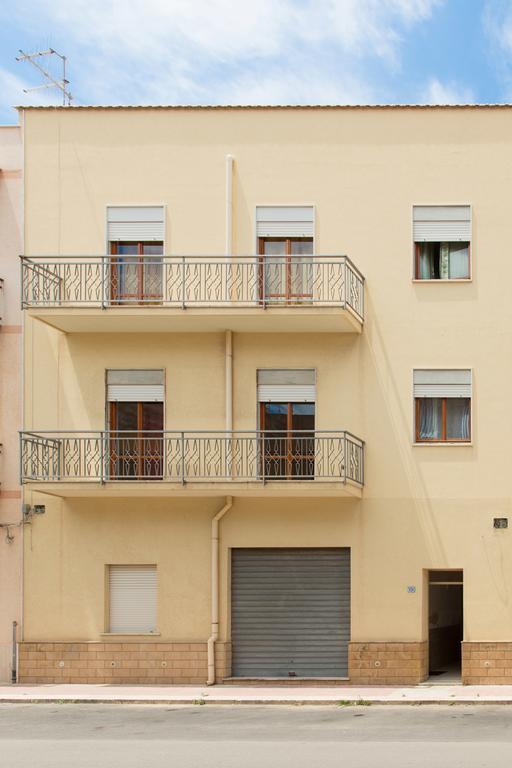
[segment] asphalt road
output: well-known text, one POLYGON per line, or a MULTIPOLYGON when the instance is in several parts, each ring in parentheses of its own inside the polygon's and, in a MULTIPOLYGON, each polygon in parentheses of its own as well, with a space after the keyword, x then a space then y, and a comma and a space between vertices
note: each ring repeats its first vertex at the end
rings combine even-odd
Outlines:
POLYGON ((388 706, 318 707, 197 705, 193 706, 40 704, 0 705, 0 768, 153 768, 311 768, 378 768, 505 768, 512 764, 512 706, 457 705, 453 706, 388 706))

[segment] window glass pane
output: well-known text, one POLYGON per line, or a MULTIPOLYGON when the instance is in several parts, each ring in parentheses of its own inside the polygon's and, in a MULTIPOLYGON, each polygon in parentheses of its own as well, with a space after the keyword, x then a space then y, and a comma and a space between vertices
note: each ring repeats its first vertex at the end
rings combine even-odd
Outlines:
POLYGON ((417 279, 439 279, 440 275, 440 244, 427 242, 427 243, 417 243, 418 253, 418 270, 417 279))
POLYGON ((312 293, 313 277, 313 266, 311 257, 313 253, 313 242, 311 238, 310 240, 291 240, 291 262, 289 266, 289 289, 290 297, 303 300, 311 297, 312 293))
POLYGON ((122 298, 137 295, 138 291, 138 257, 123 257, 117 259, 113 271, 113 279, 117 289, 117 294, 122 298))
POLYGON ((287 274, 286 257, 286 239, 279 241, 264 241, 265 266, 264 267, 264 294, 265 298, 273 298, 279 300, 283 300, 286 295, 286 278, 287 274))
POLYGON ((305 403, 295 404, 292 404, 292 430, 314 430, 315 426, 315 403, 305 403))
POLYGON ((138 243, 122 243, 120 242, 116 244, 117 246, 117 254, 122 255, 138 255, 138 243))
POLYGON ((265 418, 264 429, 269 430, 286 430, 288 426, 288 405, 286 404, 266 403, 264 407, 265 409, 265 418))
POLYGON ((115 422, 112 426, 113 429, 121 431, 128 430, 138 430, 138 424, 137 418, 138 408, 138 404, 135 402, 118 402, 115 406, 115 422))
POLYGON ((419 413, 418 440, 438 440, 442 439, 442 400, 439 398, 419 398, 419 413))
POLYGON ((142 243, 142 253, 145 255, 163 255, 163 242, 155 243, 142 243))
POLYGON ((303 239, 301 240, 291 240, 291 253, 294 255, 313 255, 313 239, 303 239))
POLYGON ((163 430, 163 402, 152 402, 150 403, 142 403, 142 428, 144 431, 163 430))
POLYGON ((470 440, 470 398, 447 398, 446 403, 446 440, 470 440))
POLYGON ((469 279, 469 243, 449 242, 428 242, 426 243, 417 243, 418 254, 417 273, 417 279, 469 279))
POLYGON ((163 264, 161 258, 156 257, 148 258, 147 255, 144 259, 143 270, 143 276, 144 286, 143 295, 145 299, 162 299, 162 278, 163 264))
POLYGON ((146 434, 138 439, 139 467, 139 472, 143 477, 150 478, 154 478, 161 477, 163 472, 163 449, 164 445, 163 434, 154 434, 154 432, 163 430, 163 402, 152 402, 150 403, 142 403, 142 428, 146 434))
POLYGON ((277 241, 264 240, 264 255, 286 255, 286 240, 284 239, 277 241))
POLYGON ((449 277, 452 279, 469 279, 469 243, 449 243, 449 277))

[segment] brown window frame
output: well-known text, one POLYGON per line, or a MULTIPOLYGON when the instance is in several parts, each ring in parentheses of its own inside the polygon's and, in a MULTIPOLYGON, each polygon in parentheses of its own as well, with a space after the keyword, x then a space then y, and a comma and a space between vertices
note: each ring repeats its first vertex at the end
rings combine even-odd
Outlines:
MULTIPOLYGON (((281 299, 280 304, 293 304, 313 299, 313 293, 303 294, 293 294, 291 289, 292 287, 292 255, 292 242, 310 242, 314 245, 314 237, 259 237, 258 242, 259 264, 259 290, 260 302, 263 304, 270 299, 281 299), (266 242, 286 242, 285 252, 281 257, 286 259, 286 293, 282 294, 273 294, 265 293, 265 258, 270 255, 264 253, 266 242)), ((312 259, 315 254, 311 254, 312 259)))
POLYGON ((463 438, 446 438, 446 425, 447 421, 446 414, 446 401, 449 400, 459 399, 460 398, 440 397, 434 399, 441 400, 442 404, 441 433, 441 438, 421 438, 419 433, 420 427, 420 402, 428 398, 415 398, 415 443, 457 443, 466 444, 471 442, 472 438, 472 418, 471 397, 462 399, 469 399, 469 435, 467 439, 463 438))
POLYGON ((136 455, 129 459, 136 462, 137 472, 133 475, 120 475, 116 470, 116 462, 123 458, 118 453, 116 445, 117 437, 119 430, 115 429, 118 405, 117 401, 108 401, 109 425, 108 433, 109 435, 110 475, 116 479, 129 480, 162 480, 163 474, 164 444, 163 446, 165 419, 164 403, 162 403, 162 430, 157 430, 161 437, 152 436, 161 441, 159 444, 160 450, 159 455, 149 457, 145 455, 145 451, 140 449, 140 441, 151 440, 151 437, 145 437, 147 431, 142 428, 143 419, 143 409, 144 401, 133 401, 137 403, 137 429, 127 431, 136 435, 131 439, 139 441, 138 449, 136 455), (151 476, 144 473, 144 468, 145 462, 149 459, 154 462, 159 462, 160 471, 151 476))
MULTIPOLYGON (((298 404, 293 401, 273 401, 272 404, 281 405, 287 405, 286 449, 286 454, 273 456, 277 461, 284 460, 286 463, 286 470, 285 479, 293 480, 310 477, 309 475, 293 474, 294 461, 312 462, 314 467, 315 457, 314 434, 312 438, 313 442, 313 454, 296 455, 293 450, 294 433, 305 434, 301 429, 293 429, 292 425, 293 419, 293 405, 298 404)), ((262 435, 262 453, 261 457, 262 469, 262 474, 265 475, 264 469, 265 453, 265 437, 267 432, 271 433, 273 431, 265 429, 265 406, 269 404, 268 402, 260 402, 260 428, 262 435)), ((316 404, 315 406, 315 423, 316 421, 316 404)), ((269 479, 273 479, 270 474, 269 479)))
MULTIPOLYGON (((420 246, 424 244, 425 241, 414 241, 415 255, 415 275, 414 279, 418 281, 425 282, 433 281, 434 282, 447 282, 445 281, 456 282, 462 281, 467 282, 472 280, 472 264, 471 241, 460 241, 468 243, 468 271, 469 273, 467 278, 420 278, 420 246)), ((444 241, 428 241, 438 243, 439 245, 443 242, 456 242, 454 241, 442 240, 444 241)))
POLYGON ((126 241, 110 241, 110 255, 114 257, 118 256, 122 258, 124 255, 128 258, 136 256, 138 260, 137 267, 137 292, 134 294, 122 294, 119 292, 118 279, 118 267, 121 263, 120 259, 111 259, 110 268, 110 302, 113 304, 120 304, 133 303, 144 304, 161 303, 163 299, 162 291, 159 295, 154 295, 147 293, 144 289, 144 260, 147 256, 144 252, 144 246, 151 245, 162 245, 162 259, 164 245, 163 241, 148 241, 128 240, 126 241), (137 245, 137 254, 118 254, 118 246, 121 245, 137 245))

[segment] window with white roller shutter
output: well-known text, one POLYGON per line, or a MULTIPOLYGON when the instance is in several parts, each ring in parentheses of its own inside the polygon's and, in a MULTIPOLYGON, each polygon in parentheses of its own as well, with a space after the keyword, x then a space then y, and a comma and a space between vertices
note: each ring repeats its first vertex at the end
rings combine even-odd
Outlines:
POLYGON ((413 206, 413 238, 415 246, 415 278, 421 280, 461 280, 470 278, 470 255, 472 228, 471 205, 423 206, 413 206))
POLYGON ((151 633, 156 632, 157 601, 157 574, 155 565, 110 565, 108 569, 109 585, 109 632, 116 633, 151 633))

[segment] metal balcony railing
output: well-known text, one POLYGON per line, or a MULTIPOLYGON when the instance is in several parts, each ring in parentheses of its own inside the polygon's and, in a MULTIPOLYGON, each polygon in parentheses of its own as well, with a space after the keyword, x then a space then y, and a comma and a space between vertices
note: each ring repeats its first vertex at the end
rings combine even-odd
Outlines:
POLYGON ((46 257, 22 257, 22 307, 66 308, 81 307, 158 307, 191 308, 295 307, 314 306, 347 308, 363 321, 364 313, 364 278, 347 256, 292 256, 247 256, 243 257, 169 256, 123 257, 116 256, 46 257))
POLYGON ((121 432, 112 431, 90 432, 21 432, 21 482, 69 482, 92 481, 102 482, 135 480, 177 482, 263 482, 275 480, 351 482, 361 486, 364 482, 364 443, 347 431, 304 431, 296 432, 258 431, 189 431, 121 432))

